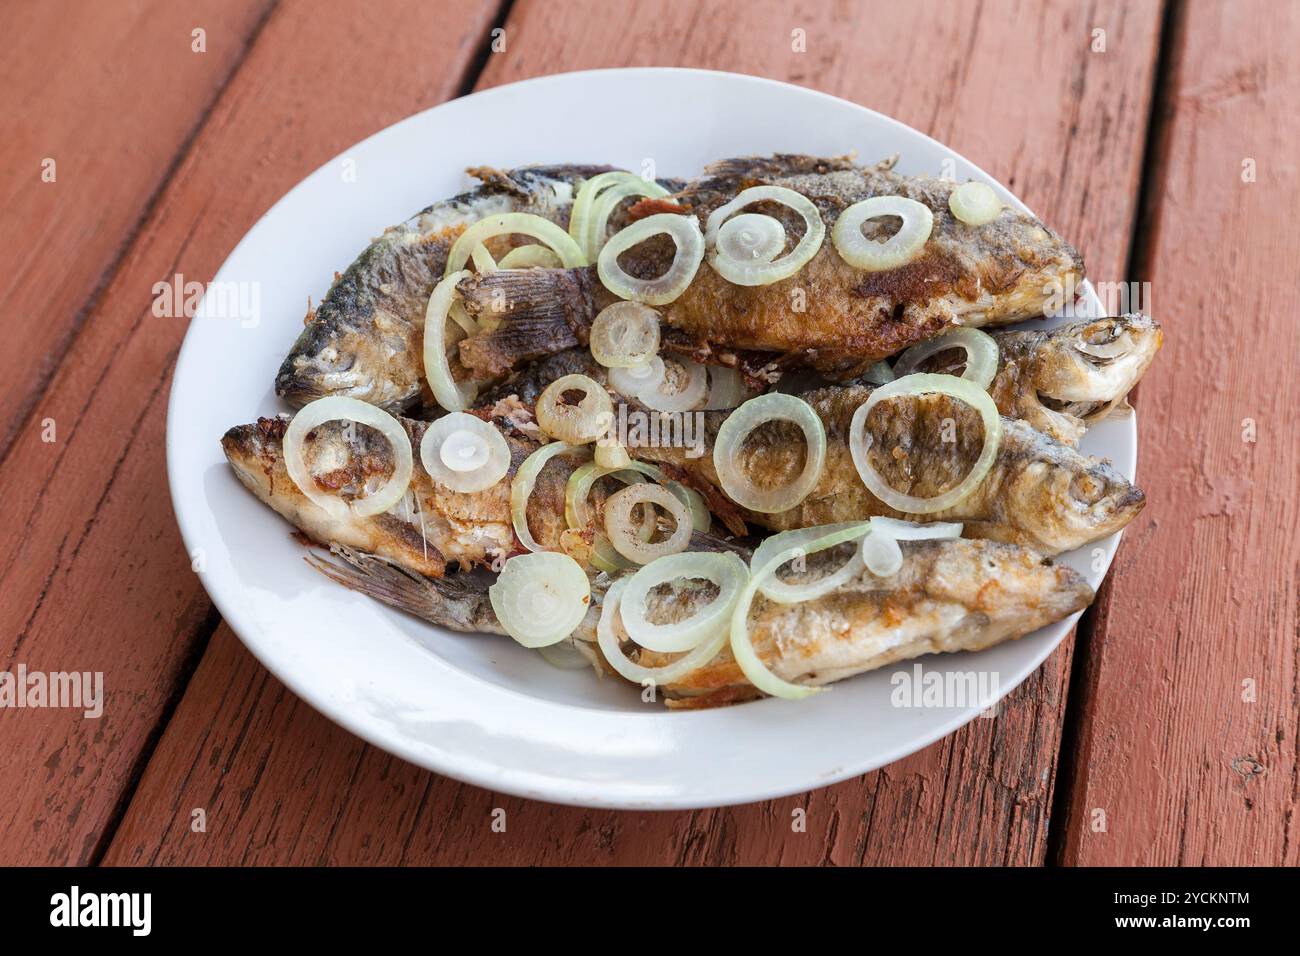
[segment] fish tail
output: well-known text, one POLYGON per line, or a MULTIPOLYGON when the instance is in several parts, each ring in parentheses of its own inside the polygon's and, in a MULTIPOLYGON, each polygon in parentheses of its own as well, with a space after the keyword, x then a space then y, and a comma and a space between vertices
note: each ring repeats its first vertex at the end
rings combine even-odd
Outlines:
POLYGON ((436 579, 420 575, 386 558, 334 543, 330 551, 343 562, 332 561, 315 554, 308 555, 305 559, 310 566, 335 582, 381 602, 435 624, 459 631, 501 631, 491 610, 486 581, 475 575, 459 574, 436 579))
POLYGON ((484 331, 460 342, 460 362, 482 379, 497 378, 521 364, 586 343, 590 326, 599 308, 595 298, 594 271, 590 269, 507 269, 466 278, 457 285, 465 308, 484 331))

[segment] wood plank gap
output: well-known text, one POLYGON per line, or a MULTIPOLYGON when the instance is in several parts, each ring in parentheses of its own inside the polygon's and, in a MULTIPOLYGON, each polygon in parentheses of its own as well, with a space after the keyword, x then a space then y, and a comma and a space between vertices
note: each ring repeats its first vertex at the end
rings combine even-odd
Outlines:
POLYGON ((145 226, 152 218, 169 185, 208 121, 211 113, 242 66, 274 12, 279 8, 279 0, 272 0, 250 32, 238 56, 200 111, 192 127, 178 145, 157 184, 142 206, 135 220, 125 232, 115 253, 107 264, 74 317, 71 326, 55 345, 33 388, 18 406, 12 418, 6 423, 0 441, 0 465, 8 458, 24 425, 48 390, 59 369, 80 335, 87 319, 93 312, 119 272, 145 226))
POLYGON ((185 694, 217 628, 223 623, 215 605, 210 605, 209 610, 189 643, 188 649, 180 666, 170 694, 160 710, 159 717, 134 760, 124 785, 86 864, 92 867, 100 866, 133 799, 142 778, 166 729, 185 694))
POLYGON ((515 0, 501 0, 475 55, 467 64, 460 84, 454 98, 462 98, 474 92, 486 67, 492 52, 493 33, 499 29, 504 31, 511 12, 514 6, 515 0))
MULTIPOLYGON (((1174 79, 1178 74, 1185 42, 1186 0, 1166 0, 1161 12, 1160 37, 1148 110, 1148 126, 1145 135, 1142 169, 1133 224, 1129 239, 1123 283, 1149 281, 1151 252, 1159 216, 1160 183, 1165 179, 1174 79)), ((1084 613, 1076 627, 1072 662, 1065 694, 1065 710, 1056 766, 1056 778, 1048 822, 1046 866, 1062 866, 1069 820, 1069 804, 1075 789, 1088 684, 1086 676, 1095 665, 1094 641, 1101 639, 1110 598, 1111 580, 1108 573, 1094 603, 1084 613)))

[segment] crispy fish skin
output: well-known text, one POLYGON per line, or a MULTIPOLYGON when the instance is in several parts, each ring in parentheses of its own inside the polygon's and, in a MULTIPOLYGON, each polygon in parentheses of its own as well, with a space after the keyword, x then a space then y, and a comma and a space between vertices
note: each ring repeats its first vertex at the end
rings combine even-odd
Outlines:
MULTIPOLYGON (((1003 435, 991 471, 964 500, 946 510, 924 516, 927 521, 964 521, 966 535, 1023 545, 1050 557, 1106 536, 1124 527, 1144 505, 1144 494, 1105 461, 1089 457, 1034 430, 1024 422, 1002 418, 1003 435)), ((902 401, 881 402, 869 415, 865 426, 872 436, 871 461, 894 489, 919 497, 931 497, 955 485, 967 474, 983 447, 983 427, 977 413, 964 403, 937 393, 902 401)), ((747 520, 776 531, 883 516, 916 520, 916 516, 894 511, 867 490, 854 464, 848 443, 851 418, 870 395, 870 386, 831 386, 802 394, 827 427, 825 464, 814 490, 796 507, 776 514, 743 513, 747 520)), ((793 481, 803 469, 806 445, 797 428, 774 422, 754 430, 742 450, 742 468, 762 488, 793 481)), ((629 448, 637 458, 665 463, 690 475, 694 484, 720 488, 712 453, 718 429, 728 412, 705 412, 704 439, 707 454, 691 459, 683 448, 629 448)))
MULTIPOLYGON (((232 428, 223 436, 222 447, 238 478, 252 493, 319 545, 337 544, 374 554, 427 576, 441 577, 452 563, 464 568, 489 565, 496 559, 519 550, 510 514, 510 480, 537 443, 522 437, 503 420, 497 420, 511 450, 511 465, 506 477, 490 488, 476 493, 457 493, 434 483, 420 462, 419 445, 428 422, 400 419, 411 440, 414 462, 410 488, 405 499, 388 511, 374 516, 334 518, 304 495, 286 472, 282 441, 290 419, 279 416, 232 428)), ((383 436, 361 425, 349 430, 339 422, 328 422, 308 434, 304 452, 321 489, 347 498, 390 475, 393 465, 391 447, 383 436)), ((557 456, 539 473, 527 512, 530 531, 545 546, 556 547, 564 530, 564 487, 575 463, 566 456, 557 456)))
POLYGON ((527 167, 505 171, 482 168, 468 171, 482 181, 478 187, 445 201, 435 203, 403 223, 385 230, 335 281, 318 307, 307 315, 305 327, 280 368, 275 381, 276 393, 296 407, 323 396, 348 396, 400 413, 419 399, 423 386, 422 338, 425 311, 432 289, 443 276, 449 248, 465 227, 486 216, 507 212, 528 212, 566 226, 576 183, 610 168, 603 166, 560 165, 527 167))
MULTIPOLYGON (((1032 550, 990 541, 957 539, 900 542, 905 562, 896 576, 881 580, 866 572, 820 598, 796 604, 778 604, 758 595, 748 617, 751 639, 761 661, 780 678, 797 684, 822 685, 925 654, 980 650, 1023 636, 1086 607, 1094 595, 1083 577, 1067 567, 1047 564, 1032 550)), ((759 696, 726 647, 712 662, 664 688, 670 707, 703 707, 759 696)), ((643 650, 639 663, 655 667, 667 661, 667 656, 643 650)))
MULTIPOLYGON (((991 333, 999 349, 999 367, 989 391, 1003 416, 1022 420, 1044 434, 1066 444, 1076 445, 1088 428, 1124 404, 1124 399, 1145 373, 1162 344, 1162 328, 1151 319, 1136 313, 1114 317, 1082 320, 1050 330, 1001 330, 991 333), (1096 356, 1085 348, 1116 349, 1115 355, 1096 356)), ((963 353, 945 351, 922 363, 919 370, 956 374, 965 361, 963 353)))
MULTIPOLYGON (((897 575, 881 580, 866 572, 824 596, 796 605, 780 605, 757 596, 748 617, 751 639, 762 661, 784 679, 804 684, 825 684, 923 654, 982 649, 1020 637, 1085 607, 1094 596, 1090 586, 1071 568, 1051 566, 1026 548, 986 541, 957 539, 901 543, 905 562, 897 575)), ((429 579, 385 560, 344 548, 334 548, 342 563, 314 556, 307 560, 332 580, 428 621, 460 631, 503 634, 486 593, 491 580, 478 574, 429 579)), ((670 708, 698 708, 752 699, 762 695, 745 677, 726 646, 708 665, 661 689, 670 708)), ((664 623, 688 618, 717 594, 690 581, 651 591, 646 610, 649 619, 664 623)), ((575 644, 601 657, 593 645, 609 579, 601 575, 593 582, 591 607, 572 637, 575 644)), ((639 664, 662 667, 671 656, 640 649, 639 664)), ((627 641, 618 624, 615 632, 627 641)))
MULTIPOLYGON (((693 341, 698 351, 742 349, 798 356, 798 363, 829 373, 851 376, 865 366, 956 325, 995 326, 1043 315, 1056 290, 1072 288, 1083 279, 1083 262, 1078 252, 1034 217, 1006 207, 992 223, 973 228, 954 218, 947 204, 956 182, 921 176, 904 177, 892 171, 893 159, 864 168, 847 160, 790 155, 729 160, 709 167, 705 176, 673 197, 699 219, 702 228, 710 213, 748 186, 769 184, 793 189, 816 203, 828 233, 819 251, 795 276, 766 286, 742 287, 725 280, 705 261, 685 293, 661 310, 664 322, 693 341), (932 234, 923 251, 909 263, 894 269, 870 272, 848 266, 835 249, 830 234, 842 210, 859 201, 881 195, 901 195, 925 204, 935 217, 932 234)), ((612 298, 588 270, 511 270, 465 279, 459 286, 470 314, 485 314, 507 302, 502 324, 483 341, 468 340, 461 347, 461 360, 478 373, 495 374, 514 362, 521 334, 542 343, 550 330, 586 325, 612 298)), ((650 241, 619 258, 630 275, 659 275, 672 257, 672 243, 650 241)), ((791 237, 802 233, 803 219, 777 203, 758 203, 751 209, 778 217, 791 237)))

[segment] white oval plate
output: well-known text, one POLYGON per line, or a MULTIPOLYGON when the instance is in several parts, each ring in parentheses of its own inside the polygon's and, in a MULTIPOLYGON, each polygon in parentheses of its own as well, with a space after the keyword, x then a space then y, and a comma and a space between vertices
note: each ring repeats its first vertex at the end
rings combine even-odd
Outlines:
MULTIPOLYGON (((652 160, 655 175, 690 177, 718 158, 778 152, 836 155, 855 150, 863 162, 900 153, 899 171, 985 180, 1011 204, 1023 205, 972 163, 912 128, 854 104, 806 89, 748 76, 690 70, 626 69, 556 75, 492 89, 421 113, 376 134, 320 168, 280 200, 243 238, 215 279, 243 284, 247 304, 257 300, 261 318, 196 317, 179 357, 169 405, 167 448, 171 494, 185 544, 205 565, 199 576, 225 619, 260 661, 305 701, 365 740, 416 764, 497 791, 562 803, 615 808, 690 808, 741 803, 800 792, 853 777, 915 752, 975 718, 992 700, 965 707, 903 708, 891 706, 891 674, 911 670, 911 662, 854 678, 804 702, 766 700, 718 710, 675 713, 641 701, 636 689, 583 672, 561 672, 507 639, 445 632, 335 585, 308 567, 288 525, 240 486, 221 454, 218 438, 232 425, 286 410, 272 392, 273 376, 299 330, 308 296, 318 303, 332 280, 385 227, 466 186, 465 167, 563 162, 610 163, 640 171, 652 160)), ((1001 698, 1044 660, 1075 623, 1072 618, 986 652, 923 658, 925 671, 995 672, 1001 698)), ((1110 457, 1124 475, 1134 476, 1137 431, 1132 417, 1103 423, 1087 434, 1082 450, 1110 457)), ((1117 546, 1117 536, 1063 559, 1097 587, 1117 546)))

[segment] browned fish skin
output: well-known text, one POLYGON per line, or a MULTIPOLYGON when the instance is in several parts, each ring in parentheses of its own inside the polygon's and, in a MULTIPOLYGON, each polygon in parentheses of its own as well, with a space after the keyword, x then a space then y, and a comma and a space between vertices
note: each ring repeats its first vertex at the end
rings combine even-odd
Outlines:
POLYGON ((337 278, 318 307, 307 315, 305 327, 280 368, 275 381, 276 393, 297 407, 322 396, 349 396, 399 413, 417 401, 424 386, 422 343, 424 315, 433 286, 442 278, 449 248, 466 226, 486 216, 509 211, 526 212, 566 225, 574 184, 611 167, 563 165, 527 167, 506 171, 483 168, 468 171, 483 182, 477 188, 429 207, 407 221, 385 231, 337 278))
MULTIPOLYGON (((1071 568, 1050 566, 1028 549, 986 541, 961 539, 902 543, 905 564, 897 575, 881 580, 865 572, 828 594, 798 605, 779 605, 757 596, 748 618, 752 642, 765 664, 787 681, 820 685, 925 654, 982 649, 1020 637, 1085 607, 1092 600, 1093 590, 1071 568)), ((336 547, 343 564, 315 557, 308 560, 332 580, 428 621, 459 630, 502 634, 486 591, 491 581, 479 574, 460 574, 434 581, 367 554, 336 547)), ((737 702, 761 696, 743 674, 726 647, 711 663, 663 689, 669 708, 695 708, 737 702)), ((687 618, 716 595, 713 590, 685 581, 651 592, 645 613, 662 624, 687 618)), ((572 637, 580 645, 593 643, 609 579, 602 575, 593 582, 591 607, 572 637)), ((662 666, 671 656, 628 647, 643 666, 662 666)))
MULTIPOLYGON (((1039 433, 1025 423, 1003 417, 1003 435, 992 469, 969 496, 945 511, 925 516, 925 520, 965 522, 965 535, 1025 545, 1049 556, 1068 551, 1122 529, 1144 505, 1144 495, 1106 462, 1086 456, 1039 433)), ((983 442, 983 428, 977 414, 966 404, 935 393, 906 401, 883 402, 872 411, 866 426, 873 435, 872 461, 894 489, 919 497, 931 497, 959 483, 979 455, 983 442)), ((866 489, 852 460, 848 439, 850 419, 871 393, 869 385, 827 387, 803 394, 825 424, 827 433, 826 462, 816 487, 799 506, 777 514, 744 513, 747 519, 763 527, 782 530, 882 516, 916 519, 887 507, 866 489)), ((746 475, 764 487, 792 481, 803 469, 806 446, 798 431, 781 423, 764 425, 751 434, 742 453, 746 475)), ((633 454, 646 460, 664 462, 693 475, 695 482, 720 487, 711 454, 717 431, 728 412, 705 412, 706 455, 693 459, 677 448, 632 448, 633 454)))
MULTIPOLYGON (((1001 325, 1042 314, 1055 289, 1071 288, 1084 278, 1080 254, 1033 217, 1006 207, 995 221, 980 227, 965 226, 950 213, 947 200, 958 183, 927 177, 905 177, 892 172, 893 160, 862 168, 846 160, 799 156, 777 156, 766 159, 736 159, 717 164, 674 198, 690 208, 703 225, 709 213, 747 186, 769 184, 787 187, 810 198, 819 207, 828 235, 817 255, 793 277, 766 286, 744 287, 728 282, 703 263, 687 291, 661 310, 665 323, 691 337, 700 349, 728 348, 799 354, 801 363, 830 373, 849 374, 956 324, 974 327, 1001 325), (901 195, 925 204, 935 216, 931 237, 920 256, 896 269, 870 273, 847 265, 836 251, 829 235, 839 214, 851 204, 878 195, 901 195)), ((611 297, 588 270, 510 270, 465 280, 460 287, 471 313, 508 303, 498 335, 514 320, 526 323, 534 351, 544 345, 543 328, 569 331, 586 326, 611 297)), ((647 242, 619 259, 629 274, 648 276, 663 273, 672 254, 671 242, 647 242)), ((461 346, 462 361, 478 372, 495 374, 517 354, 508 346, 493 355, 480 343, 461 346)), ((762 202, 751 209, 779 217, 792 237, 801 233, 802 219, 783 206, 762 202)))
MULTIPOLYGON (((524 459, 538 446, 503 421, 497 421, 511 449, 512 463, 506 478, 484 491, 470 494, 455 492, 434 483, 420 462, 419 444, 428 423, 399 418, 411 439, 414 464, 408 498, 384 514, 334 519, 302 493, 285 469, 282 441, 289 419, 281 416, 231 428, 222 439, 223 450, 243 485, 319 545, 337 544, 378 555, 425 575, 441 577, 450 562, 464 568, 485 565, 518 549, 510 514, 510 480, 524 459)), ((371 428, 355 426, 351 440, 341 422, 328 422, 309 434, 304 451, 320 489, 354 498, 365 485, 391 474, 393 463, 389 442, 371 428), (332 462, 336 468, 322 472, 332 462)), ((564 530, 564 487, 575 463, 566 456, 557 456, 539 474, 527 511, 530 530, 545 546, 556 547, 564 530)))
MULTIPOLYGON (((1035 552, 1011 545, 979 540, 956 539, 900 542, 906 560, 898 574, 883 581, 866 572, 821 598, 795 604, 777 604, 757 595, 748 619, 752 642, 762 662, 780 678, 798 684, 821 685, 924 654, 979 650, 1022 636, 1084 608, 1094 595, 1084 579, 1068 567, 1047 565, 1035 552)), ((758 696, 727 647, 709 664, 664 689, 668 695, 681 698, 668 706, 696 707, 758 696)), ((639 663, 655 667, 667 661, 667 656, 643 650, 639 663)))

